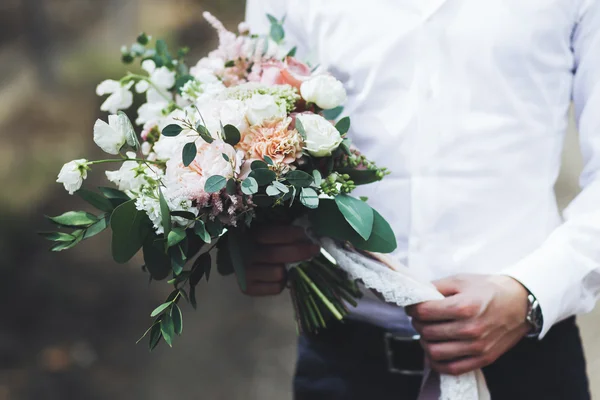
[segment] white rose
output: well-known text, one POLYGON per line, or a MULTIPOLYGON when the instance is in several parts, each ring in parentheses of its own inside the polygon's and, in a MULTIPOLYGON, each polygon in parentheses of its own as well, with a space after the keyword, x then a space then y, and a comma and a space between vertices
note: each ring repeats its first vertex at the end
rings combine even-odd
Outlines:
POLYGON ((58 175, 57 182, 63 184, 65 188, 71 195, 75 192, 80 189, 83 183, 83 180, 87 178, 87 168, 88 161, 85 159, 78 159, 67 163, 62 167, 58 175))
POLYGON ((320 108, 325 110, 335 108, 343 104, 346 100, 346 91, 342 83, 331 75, 322 74, 314 76, 302 83, 300 90, 302 97, 308 102, 316 104, 320 108))
POLYGON ((278 105, 272 95, 254 94, 246 103, 248 108, 247 111, 246 116, 250 125, 260 125, 263 121, 273 119, 279 119, 283 118, 288 114, 284 104, 278 105))
POLYGON ((134 82, 130 82, 123 87, 120 82, 113 80, 105 80, 98 85, 96 89, 97 96, 109 95, 100 107, 101 111, 109 112, 115 114, 119 110, 123 110, 129 108, 133 103, 133 95, 130 90, 130 89, 134 82))
POLYGON ((313 157, 321 157, 330 156, 334 150, 338 148, 343 140, 339 132, 331 123, 321 116, 316 114, 302 114, 297 116, 301 123, 305 131, 306 136, 305 141, 305 148, 313 157))
POLYGON ((213 138, 218 139, 221 134, 221 127, 230 124, 236 127, 241 132, 247 128, 246 115, 246 106, 244 102, 237 100, 213 101, 198 102, 198 108, 202 117, 200 121, 206 123, 206 127, 213 137, 213 138))

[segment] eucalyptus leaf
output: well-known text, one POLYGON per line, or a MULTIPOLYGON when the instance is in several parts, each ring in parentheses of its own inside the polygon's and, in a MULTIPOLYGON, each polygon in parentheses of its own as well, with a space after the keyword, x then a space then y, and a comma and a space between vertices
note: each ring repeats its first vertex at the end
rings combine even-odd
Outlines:
POLYGON ((82 211, 69 211, 59 216, 53 217, 46 217, 54 223, 60 226, 67 227, 87 227, 93 224, 98 221, 98 217, 92 214, 82 211))
POLYGON ((264 161, 258 160, 256 160, 251 163, 251 170, 260 169, 267 169, 270 167, 264 161))
POLYGON ((331 109, 323 111, 323 117, 329 121, 333 121, 337 119, 341 114, 343 112, 344 108, 343 106, 338 106, 338 107, 331 109))
POLYGON ((313 176, 303 171, 299 170, 294 170, 289 172, 285 175, 285 179, 292 185, 298 187, 309 187, 314 181, 313 176))
POLYGON ((167 202, 164 196, 161 188, 159 188, 159 202, 161 214, 161 221, 164 233, 165 238, 168 238, 169 233, 171 229, 171 219, 170 210, 167 202))
POLYGON ((186 238, 186 233, 185 229, 179 228, 175 228, 169 232, 168 237, 168 247, 170 247, 174 246, 178 244, 184 239, 186 238))
POLYGON ((145 212, 136 209, 135 200, 131 200, 122 204, 116 208, 111 217, 112 241, 112 253, 114 260, 118 263, 124 263, 130 260, 139 250, 142 246, 146 237, 150 231, 150 222, 145 212))
POLYGON ((179 135, 183 130, 184 129, 180 126, 176 124, 170 124, 163 128, 162 133, 163 136, 171 137, 175 137, 179 135))
POLYGON ((170 247, 168 253, 171 259, 171 268, 176 276, 182 272, 184 267, 186 263, 186 257, 184 252, 181 246, 170 247))
POLYGON ((149 272, 152 279, 159 281, 165 279, 172 272, 170 257, 165 253, 163 243, 155 233, 147 237, 143 245, 143 254, 146 267, 149 272))
POLYGON ((277 188, 280 192, 284 193, 288 193, 289 192, 289 188, 284 184, 278 181, 273 181, 272 185, 277 188))
POLYGON ((171 313, 174 327, 174 331, 176 335, 181 335, 183 330, 183 318, 181 310, 177 304, 173 304, 172 315, 171 313))
POLYGON ((226 186, 227 180, 225 177, 218 175, 214 175, 210 177, 206 180, 205 187, 205 191, 208 193, 214 193, 218 192, 224 188, 226 186))
POLYGON ((321 171, 314 169, 316 170, 313 170, 313 181, 314 186, 319 187, 321 186, 322 182, 322 176, 320 172, 321 171))
POLYGON ((241 138, 241 135, 239 130, 234 126, 230 124, 226 124, 223 128, 224 141, 232 146, 234 146, 238 144, 241 138))
POLYGON ((168 308, 174 303, 170 302, 167 302, 165 303, 164 303, 155 308, 150 315, 152 317, 156 317, 168 308))
POLYGON ((206 229, 211 236, 214 237, 219 237, 223 232, 223 224, 218 219, 210 220, 210 219, 205 222, 206 229))
POLYGON ((335 127, 339 132, 342 135, 346 134, 349 131, 350 127, 350 118, 348 117, 344 117, 337 123, 335 127))
POLYGON ((197 220, 194 226, 194 231, 196 235, 206 243, 210 243, 211 241, 211 236, 208 232, 206 228, 205 223, 201 220, 197 220))
POLYGON ((300 118, 296 117, 295 122, 295 128, 304 140, 308 139, 306 133, 305 128, 304 128, 300 118))
POLYGON ((191 212, 187 211, 171 211, 171 216, 183 218, 189 220, 194 220, 197 218, 195 214, 191 212))
POLYGON ((76 239, 75 236, 66 233, 60 232, 39 232, 38 234, 43 237, 51 241, 60 242, 71 242, 76 239))
POLYGON ((289 50, 285 58, 291 57, 295 57, 297 50, 297 46, 295 46, 289 50))
POLYGON ((229 229, 228 240, 229 256, 238 281, 238 283, 242 291, 246 291, 247 286, 246 281, 245 260, 250 259, 250 255, 251 249, 248 245, 248 240, 243 237, 243 234, 240 228, 229 229))
POLYGON ((285 32, 282 25, 278 23, 274 23, 276 24, 271 24, 270 32, 270 36, 272 40, 278 44, 282 42, 285 37, 285 32))
POLYGON ((154 324, 151 329, 149 343, 149 348, 151 352, 159 343, 162 337, 160 325, 160 322, 154 324))
POLYGON ((274 165, 274 161, 271 158, 271 157, 265 155, 264 157, 264 161, 269 165, 272 166, 274 165))
POLYGON ((279 20, 272 15, 270 14, 266 14, 267 17, 271 24, 279 24, 279 20))
POLYGON ((275 172, 269 169, 264 169, 256 169, 250 172, 249 176, 255 179, 259 186, 265 186, 271 184, 275 180, 277 176, 275 172))
POLYGON ((189 281, 190 286, 196 286, 200 281, 208 269, 210 269, 211 263, 212 261, 209 252, 202 254, 196 259, 192 268, 192 272, 189 281))
POLYGON ((97 235, 107 229, 109 225, 110 216, 105 216, 89 227, 85 229, 83 239, 87 239, 97 235))
POLYGON ((175 330, 172 315, 169 313, 165 313, 162 318, 160 323, 161 331, 163 337, 166 343, 172 348, 172 342, 175 334, 175 330))
POLYGON ((236 179, 231 178, 227 181, 226 188, 226 192, 230 195, 235 195, 237 192, 237 184, 235 180, 236 179))
POLYGON ((377 170, 358 170, 351 168, 336 168, 336 172, 343 174, 348 174, 353 182, 357 185, 363 185, 379 181, 383 178, 379 175, 377 170))
POLYGON ((208 130, 204 125, 200 124, 196 125, 196 129, 200 136, 205 142, 211 144, 214 140, 214 139, 208 130))
POLYGON ((302 188, 300 195, 300 201, 304 206, 308 208, 313 209, 317 208, 319 205, 319 199, 318 195, 314 189, 310 188, 302 188))
POLYGON ((91 191, 86 189, 81 189, 76 192, 82 199, 101 211, 112 212, 114 208, 113 204, 107 198, 100 194, 91 191))
POLYGON ((183 165, 187 167, 188 166, 193 162, 197 155, 197 148, 195 143, 193 142, 189 142, 191 143, 186 143, 182 151, 182 159, 183 165))
POLYGON ((275 197, 279 196, 281 193, 278 188, 273 185, 271 185, 266 188, 266 193, 268 196, 275 197))
POLYGON ((346 194, 340 194, 335 197, 335 201, 339 209, 346 220, 352 227, 364 240, 368 240, 372 232, 374 217, 373 209, 366 203, 360 200, 346 194))
POLYGON ((252 195, 258 192, 258 184, 255 178, 251 177, 248 177, 242 182, 241 187, 242 192, 247 195, 252 195))

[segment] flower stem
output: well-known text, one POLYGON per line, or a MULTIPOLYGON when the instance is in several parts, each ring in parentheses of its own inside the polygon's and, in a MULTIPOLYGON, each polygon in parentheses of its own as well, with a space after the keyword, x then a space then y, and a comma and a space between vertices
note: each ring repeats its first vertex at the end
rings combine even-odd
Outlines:
POLYGON ((320 299, 323 303, 338 320, 342 320, 344 318, 337 309, 323 294, 311 279, 304 272, 301 267, 296 267, 298 273, 303 280, 307 283, 310 288, 320 299))
POLYGON ((128 158, 124 159, 110 159, 91 161, 87 161, 87 165, 101 164, 106 163, 116 162, 135 161, 139 162, 152 163, 156 165, 164 165, 164 162, 158 161, 152 161, 143 159, 133 158, 128 158))

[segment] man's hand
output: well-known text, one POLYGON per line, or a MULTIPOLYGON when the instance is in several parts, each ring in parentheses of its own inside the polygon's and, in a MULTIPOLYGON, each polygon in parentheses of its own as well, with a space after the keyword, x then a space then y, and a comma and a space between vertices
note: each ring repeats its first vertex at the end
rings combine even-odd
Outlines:
POLYGON ((478 369, 490 364, 512 347, 530 331, 530 326, 526 321, 528 292, 519 282, 507 276, 473 275, 461 275, 433 282, 437 289, 447 298, 443 300, 426 302, 407 308, 407 313, 413 317, 413 325, 421 336, 421 342, 433 369, 441 373, 457 375, 478 369))
POLYGON ((306 235, 303 228, 292 226, 270 226, 261 229, 257 229, 252 232, 255 243, 255 247, 253 260, 249 260, 246 270, 246 289, 245 294, 252 296, 266 296, 279 294, 286 286, 286 271, 285 264, 307 260, 319 254, 320 247, 312 243, 306 235))

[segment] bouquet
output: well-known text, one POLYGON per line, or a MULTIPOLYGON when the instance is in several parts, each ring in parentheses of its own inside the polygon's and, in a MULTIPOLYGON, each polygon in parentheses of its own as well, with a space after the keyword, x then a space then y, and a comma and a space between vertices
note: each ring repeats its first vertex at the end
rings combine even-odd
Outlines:
MULTIPOLYGON (((113 260, 125 264, 141 250, 149 280, 165 281, 174 288, 169 297, 150 314, 154 321, 143 337, 148 336, 151 350, 163 339, 169 346, 182 331, 182 298, 196 308, 195 290, 203 277, 208 281, 213 264, 221 275, 236 274, 240 287, 245 290, 245 260, 252 259, 252 228, 259 225, 302 223, 313 238, 326 237, 353 249, 385 253, 395 250, 396 242, 390 226, 366 201, 349 195, 358 186, 381 180, 388 173, 361 154, 347 136, 351 119, 342 116, 346 94, 343 84, 320 67, 312 67, 295 58, 295 49, 285 50, 282 21, 268 14, 271 25, 270 36, 253 35, 243 22, 237 35, 227 30, 216 18, 206 12, 203 17, 217 30, 220 46, 189 69, 185 61, 187 48, 172 54, 162 39, 151 45, 151 38, 143 33, 132 46, 122 48, 122 61, 128 65, 140 60, 142 71, 98 84, 97 95, 107 96, 100 109, 108 113, 107 121, 97 119, 92 133, 95 143, 114 158, 91 161, 83 158, 64 164, 56 181, 100 211, 96 214, 74 210, 48 219, 66 231, 41 233, 54 243, 51 250, 63 252, 111 227, 113 260), (120 168, 106 172, 106 178, 114 185, 93 191, 81 187, 93 165, 118 162, 120 168), (145 100, 137 110, 134 126, 124 111, 132 107, 136 96, 145 100)), ((288 283, 294 305, 298 330, 312 332, 325 328, 330 319, 342 320, 361 293, 356 284, 324 249, 317 258, 289 266, 288 283)))

